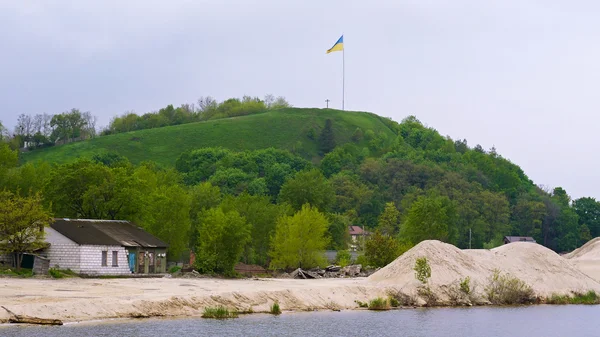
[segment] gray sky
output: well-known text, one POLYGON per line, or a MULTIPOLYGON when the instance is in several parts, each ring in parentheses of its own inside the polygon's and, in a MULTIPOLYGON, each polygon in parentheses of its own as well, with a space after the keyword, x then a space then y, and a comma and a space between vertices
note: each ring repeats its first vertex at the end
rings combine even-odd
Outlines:
POLYGON ((263 96, 267 93, 284 96, 296 107, 323 107, 328 97, 335 108, 341 106, 341 53, 324 53, 344 33, 346 56, 346 109, 374 112, 400 121, 411 113, 444 135, 468 140, 470 146, 496 147, 501 155, 520 165, 535 183, 563 187, 574 197, 589 196, 600 198, 600 183, 595 170, 600 161, 596 155, 598 108, 597 84, 600 77, 600 2, 577 0, 421 0, 357 1, 351 0, 305 1, 174 1, 90 1, 0 0, 0 120, 12 129, 18 114, 58 113, 74 107, 97 114, 101 125, 106 125, 111 117, 131 109, 140 114, 169 105, 195 101, 200 96, 211 95, 220 100, 244 95, 263 96))

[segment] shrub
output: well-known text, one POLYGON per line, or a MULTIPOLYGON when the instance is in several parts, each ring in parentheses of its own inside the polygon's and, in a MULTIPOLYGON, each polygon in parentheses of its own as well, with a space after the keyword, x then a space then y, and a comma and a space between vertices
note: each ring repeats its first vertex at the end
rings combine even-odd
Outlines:
POLYGON ((357 304, 360 308, 368 308, 369 304, 368 306, 368 303, 362 302, 358 300, 355 300, 355 304, 356 302, 357 304))
POLYGON ((386 299, 379 297, 369 301, 368 308, 370 310, 388 310, 390 309, 390 305, 387 299, 386 299))
POLYGON ((169 269, 169 273, 173 274, 174 273, 179 272, 177 271, 181 270, 181 267, 177 266, 174 266, 169 269))
POLYGON ((584 294, 580 293, 576 293, 570 300, 571 305, 572 304, 598 304, 600 300, 600 299, 598 295, 595 291, 591 290, 584 294))
POLYGON ((418 295, 422 297, 426 303, 425 307, 426 306, 433 306, 437 304, 438 300, 437 295, 433 292, 429 286, 420 286, 417 291, 418 295))
POLYGON ((274 315, 280 315, 281 313, 280 307, 278 302, 274 302, 271 307, 270 309, 270 313, 274 315))
POLYGON ((566 295, 552 294, 550 298, 547 298, 546 303, 549 304, 561 304, 559 305, 565 304, 569 304, 571 299, 568 295, 566 295))
POLYGON ((532 303, 535 299, 533 289, 523 281, 508 274, 501 275, 499 270, 496 269, 491 276, 485 289, 487 299, 493 304, 507 305, 514 304, 521 304, 532 303))
POLYGON ((421 282, 421 283, 426 284, 431 276, 431 269, 429 265, 426 257, 420 257, 422 258, 417 258, 414 269, 415 271, 415 278, 421 282))
POLYGON ((360 255, 358 255, 354 263, 356 264, 360 264, 363 268, 369 265, 367 258, 362 254, 360 255))
POLYGON ((388 301, 390 304, 390 306, 395 308, 400 306, 400 305, 399 301, 395 298, 390 296, 389 298, 388 296, 388 301))
POLYGON ((345 267, 351 263, 352 256, 348 250, 338 250, 336 256, 336 263, 342 267, 345 267))
POLYGON ((219 306, 215 308, 209 307, 205 308, 203 314, 202 313, 202 318, 211 318, 220 319, 237 318, 239 314, 235 311, 229 311, 226 307, 222 306, 219 306))
POLYGON ((470 277, 465 277, 467 278, 461 279, 460 284, 460 289, 464 294, 469 295, 471 291, 470 286, 470 277))
POLYGON ((416 300, 412 297, 400 291, 392 292, 394 291, 388 291, 388 296, 390 300, 390 304, 392 304, 392 299, 398 303, 398 306, 411 306, 416 304, 416 300))
POLYGON ((58 269, 54 268, 50 268, 48 271, 49 275, 53 278, 59 279, 64 277, 63 273, 58 269))

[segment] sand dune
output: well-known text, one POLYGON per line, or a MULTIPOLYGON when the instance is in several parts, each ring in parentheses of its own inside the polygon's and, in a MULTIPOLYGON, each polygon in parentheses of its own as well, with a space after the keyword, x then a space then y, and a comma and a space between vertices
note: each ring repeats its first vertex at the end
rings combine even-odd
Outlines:
POLYGON ((470 277, 472 282, 479 284, 481 291, 495 269, 508 273, 524 281, 531 286, 538 296, 546 296, 555 293, 565 294, 573 291, 578 292, 590 290, 600 291, 600 283, 580 270, 577 265, 542 246, 534 243, 516 242, 490 250, 461 250, 452 245, 436 241, 428 240, 420 243, 388 265, 369 277, 370 281, 382 284, 388 284, 397 286, 407 292, 414 292, 420 283, 415 279, 413 268, 418 257, 427 257, 431 267, 432 275, 430 282, 432 288, 437 289, 449 286, 453 283, 466 277, 470 277))

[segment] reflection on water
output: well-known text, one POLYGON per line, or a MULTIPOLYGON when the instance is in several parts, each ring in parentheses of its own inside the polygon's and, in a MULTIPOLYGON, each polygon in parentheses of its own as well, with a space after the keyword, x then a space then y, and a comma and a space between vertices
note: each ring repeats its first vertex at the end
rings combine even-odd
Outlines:
POLYGON ((262 336, 457 336, 508 336, 512 337, 553 336, 600 336, 600 306, 538 306, 499 308, 493 307, 457 308, 409 309, 381 312, 359 311, 295 313, 285 313, 280 316, 260 314, 242 316, 238 319, 222 321, 197 318, 175 319, 152 319, 70 324, 58 327, 4 326, 0 327, 0 336, 131 336, 262 336))

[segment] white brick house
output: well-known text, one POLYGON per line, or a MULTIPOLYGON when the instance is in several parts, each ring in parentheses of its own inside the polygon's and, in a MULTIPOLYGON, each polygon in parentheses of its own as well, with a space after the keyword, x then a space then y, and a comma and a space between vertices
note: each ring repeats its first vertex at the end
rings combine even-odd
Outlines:
POLYGON ((128 221, 108 220, 62 219, 55 219, 51 225, 45 229, 47 242, 50 246, 40 255, 45 255, 50 261, 50 268, 70 269, 77 273, 85 275, 128 275, 134 273, 166 273, 166 252, 167 244, 141 229, 128 221))

